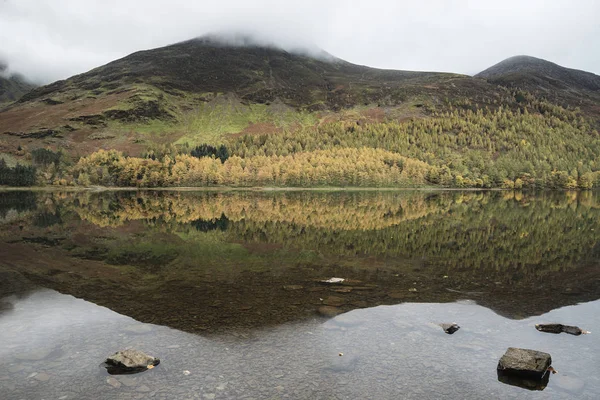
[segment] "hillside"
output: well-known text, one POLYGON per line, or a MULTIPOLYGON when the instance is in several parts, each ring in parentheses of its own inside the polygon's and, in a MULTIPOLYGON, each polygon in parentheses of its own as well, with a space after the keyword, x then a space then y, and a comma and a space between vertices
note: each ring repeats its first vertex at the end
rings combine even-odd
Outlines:
POLYGON ((18 103, 0 115, 0 130, 7 141, 13 138, 41 138, 46 140, 45 145, 73 149, 85 153, 98 146, 99 140, 108 147, 138 153, 144 149, 140 141, 167 142, 186 141, 192 143, 220 141, 223 136, 250 131, 275 132, 287 127, 313 123, 326 115, 358 107, 373 109, 404 107, 408 109, 392 115, 398 118, 423 114, 417 108, 409 109, 413 105, 441 103, 445 98, 497 96, 487 83, 463 75, 382 70, 352 64, 323 53, 316 56, 295 54, 273 47, 245 46, 228 46, 208 36, 156 49, 138 52, 83 74, 39 88, 27 94, 18 103), (140 137, 134 133, 150 133, 168 131, 168 138, 140 137))
POLYGON ((592 112, 600 113, 600 76, 584 71, 567 68, 545 60, 528 56, 515 56, 502 61, 476 75, 478 77, 486 79, 492 83, 514 88, 521 88, 554 100, 589 107, 592 112))
POLYGON ((473 77, 445 73, 384 70, 352 64, 321 51, 299 53, 247 42, 244 46, 228 44, 212 37, 205 37, 151 50, 141 51, 69 79, 35 89, 0 113, 0 156, 11 161, 0 167, 0 183, 12 185, 35 181, 40 183, 121 186, 405 186, 589 188, 600 183, 600 111, 596 75, 570 70, 542 60, 524 57, 509 59, 473 77), (34 165, 32 169, 10 170, 17 162, 34 165))
POLYGON ((30 83, 28 83, 21 75, 9 75, 6 73, 7 67, 0 61, 0 108, 3 106, 20 98, 36 86, 30 83))

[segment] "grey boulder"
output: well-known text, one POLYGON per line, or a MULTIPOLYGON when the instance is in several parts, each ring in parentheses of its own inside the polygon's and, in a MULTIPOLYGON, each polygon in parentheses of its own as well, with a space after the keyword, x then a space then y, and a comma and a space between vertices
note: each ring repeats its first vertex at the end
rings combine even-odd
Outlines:
POLYGON ((105 362, 105 367, 110 374, 129 374, 141 372, 152 368, 160 363, 159 359, 148 355, 140 351, 130 349, 128 350, 120 351, 107 358, 105 362))
POLYGON ((502 375, 509 375, 528 379, 541 380, 547 373, 552 361, 550 354, 543 352, 533 350, 516 348, 510 347, 501 358, 497 367, 498 373, 502 375))

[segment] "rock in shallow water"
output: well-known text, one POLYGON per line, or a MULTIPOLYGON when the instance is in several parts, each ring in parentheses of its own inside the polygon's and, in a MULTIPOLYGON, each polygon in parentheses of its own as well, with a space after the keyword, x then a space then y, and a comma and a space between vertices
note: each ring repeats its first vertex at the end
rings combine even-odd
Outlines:
POLYGON ((111 356, 106 359, 105 364, 107 371, 111 374, 129 374, 141 372, 154 367, 160 363, 159 359, 148 355, 140 351, 129 349, 131 350, 120 351, 111 356))
POLYGON ((499 373, 515 376, 528 379, 536 379, 541 380, 547 373, 552 361, 550 354, 533 350, 516 348, 510 347, 502 357, 499 362, 497 368, 499 373))
POLYGON ((564 332, 569 334, 578 336, 578 335, 591 333, 578 327, 559 324, 536 324, 536 329, 541 332, 551 333, 558 334, 564 332))

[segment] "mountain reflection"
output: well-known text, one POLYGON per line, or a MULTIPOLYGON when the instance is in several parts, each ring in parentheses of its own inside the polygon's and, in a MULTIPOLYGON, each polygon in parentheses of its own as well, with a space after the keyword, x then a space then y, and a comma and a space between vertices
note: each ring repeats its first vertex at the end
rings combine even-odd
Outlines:
MULTIPOLYGON (((541 193, 430 191, 402 192, 176 192, 168 191, 118 192, 0 192, 1 270, 23 275, 35 283, 78 296, 142 321, 168 325, 182 330, 210 332, 233 328, 249 328, 313 317, 319 309, 325 314, 376 305, 406 302, 442 302, 468 298, 512 318, 522 318, 565 305, 600 298, 600 241, 600 196, 594 192, 563 192, 541 193), (338 285, 325 285, 320 281, 334 276, 347 279, 338 285)), ((3 292, 9 294, 11 285, 4 285, 3 292)))

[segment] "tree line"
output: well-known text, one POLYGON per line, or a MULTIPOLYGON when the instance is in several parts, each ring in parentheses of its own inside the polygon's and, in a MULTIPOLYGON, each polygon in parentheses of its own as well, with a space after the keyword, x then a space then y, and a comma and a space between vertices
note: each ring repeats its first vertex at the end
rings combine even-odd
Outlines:
POLYGON ((139 157, 132 157, 113 150, 101 150, 73 162, 64 153, 45 149, 34 150, 31 155, 33 167, 3 168, 4 184, 31 185, 31 176, 39 184, 154 187, 165 186, 284 186, 299 187, 318 186, 403 187, 431 186, 464 188, 555 189, 590 189, 600 184, 600 136, 593 123, 577 109, 565 108, 520 92, 515 94, 517 100, 513 106, 493 104, 478 106, 466 101, 450 103, 442 109, 428 108, 429 117, 366 123, 359 121, 324 122, 317 125, 286 130, 277 134, 249 134, 228 137, 219 145, 203 144, 192 148, 188 146, 162 145, 151 147, 139 157))

